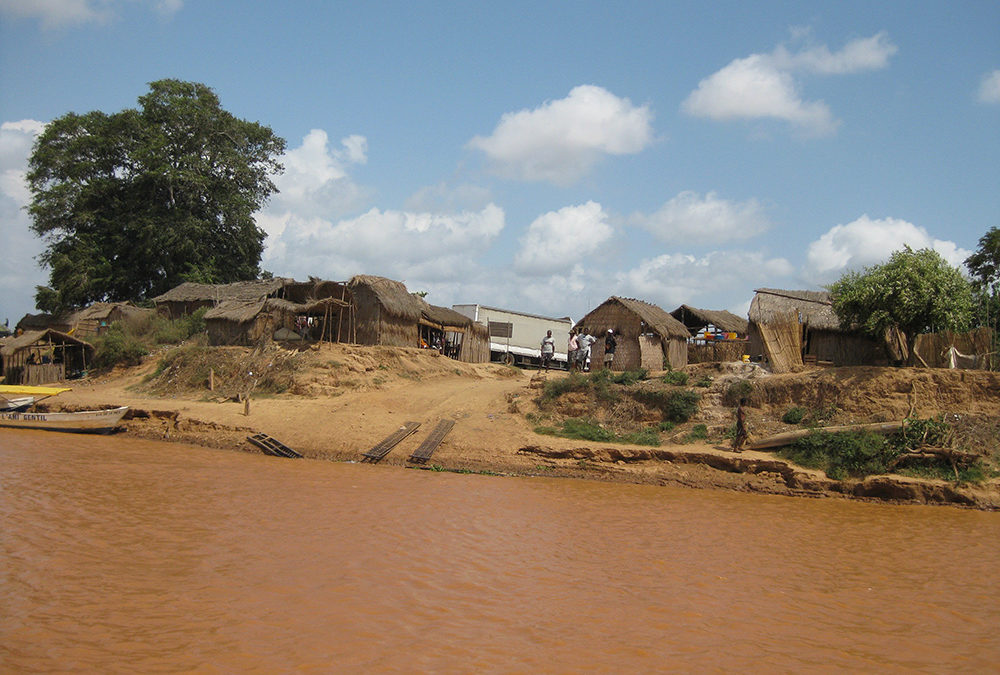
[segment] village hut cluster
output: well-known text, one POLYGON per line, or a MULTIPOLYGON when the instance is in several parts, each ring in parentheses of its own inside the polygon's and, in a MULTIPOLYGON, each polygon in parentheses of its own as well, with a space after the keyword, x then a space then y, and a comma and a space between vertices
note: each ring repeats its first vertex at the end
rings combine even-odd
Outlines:
MULTIPOLYGON (((222 284, 183 283, 152 300, 153 308, 140 308, 128 303, 97 303, 67 316, 27 315, 17 324, 18 335, 2 339, 2 371, 8 383, 31 384, 60 381, 85 373, 93 364, 94 349, 88 340, 103 334, 114 322, 140 319, 154 312, 174 320, 203 309, 209 345, 257 345, 269 342, 328 342, 430 349, 462 362, 479 363, 495 360, 524 366, 540 362, 539 342, 550 329, 559 344, 565 345, 570 331, 596 336, 591 358, 594 363, 604 363, 604 335, 611 330, 618 345, 610 368, 617 371, 679 369, 690 363, 750 360, 767 365, 773 372, 789 372, 804 364, 836 366, 857 365, 885 365, 905 360, 905 338, 891 332, 878 341, 839 324, 828 292, 757 288, 746 319, 727 311, 702 309, 683 304, 670 312, 644 300, 612 296, 574 323, 569 317, 554 318, 478 305, 456 305, 452 308, 431 305, 399 281, 371 275, 356 275, 347 281, 277 278, 222 284)), ((988 352, 993 336, 987 328, 970 334, 921 335, 916 347, 918 360, 930 367, 990 367, 989 363, 964 355, 988 352)), ((554 364, 566 364, 566 352, 556 350, 554 364)))

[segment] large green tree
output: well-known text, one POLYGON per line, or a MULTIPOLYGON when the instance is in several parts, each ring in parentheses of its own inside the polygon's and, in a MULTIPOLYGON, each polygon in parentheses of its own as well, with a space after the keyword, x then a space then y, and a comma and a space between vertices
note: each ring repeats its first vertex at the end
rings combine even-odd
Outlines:
POLYGON ((908 362, 912 365, 915 357, 914 346, 917 335, 923 332, 942 330, 963 330, 968 327, 973 303, 972 287, 960 271, 946 262, 938 253, 930 249, 913 250, 907 246, 903 250, 894 252, 886 263, 866 268, 863 272, 848 272, 830 287, 833 297, 833 308, 844 327, 856 327, 873 337, 881 340, 889 329, 896 328, 905 333, 908 349, 908 362))
POLYGON ((69 113, 49 123, 34 145, 27 176, 32 198, 29 208, 33 230, 47 245, 38 262, 50 271, 49 286, 37 288, 36 303, 40 310, 58 311, 98 301, 140 300, 162 293, 185 280, 220 283, 256 278, 265 235, 252 217, 277 190, 271 178, 284 169, 278 161, 286 143, 266 126, 237 118, 222 108, 216 94, 203 84, 168 79, 152 82, 148 93, 138 99, 139 107, 111 114, 96 111, 83 114, 69 113))
POLYGON ((966 259, 965 263, 974 279, 976 290, 975 318, 978 325, 993 328, 994 352, 1000 348, 1000 228, 994 227, 979 239, 979 245, 976 251, 966 259))

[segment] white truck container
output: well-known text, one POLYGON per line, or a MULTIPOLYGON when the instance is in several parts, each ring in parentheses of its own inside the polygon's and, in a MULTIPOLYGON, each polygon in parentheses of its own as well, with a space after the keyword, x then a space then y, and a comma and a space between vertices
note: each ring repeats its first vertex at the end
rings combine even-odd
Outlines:
POLYGON ((503 309, 476 304, 455 304, 452 309, 486 326, 490 335, 491 360, 500 361, 514 365, 533 366, 541 366, 541 342, 549 329, 555 341, 554 365, 565 367, 567 360, 566 348, 570 330, 574 324, 569 317, 555 318, 503 309))

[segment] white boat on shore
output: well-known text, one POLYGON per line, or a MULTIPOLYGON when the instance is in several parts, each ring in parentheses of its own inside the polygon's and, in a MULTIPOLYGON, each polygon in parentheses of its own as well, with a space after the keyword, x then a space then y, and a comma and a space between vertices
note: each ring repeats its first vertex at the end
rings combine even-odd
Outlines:
POLYGON ((15 409, 7 408, 0 408, 0 426, 73 432, 98 433, 109 433, 117 426, 129 408, 125 406, 102 410, 91 410, 71 412, 31 412, 20 410, 21 406, 29 406, 41 398, 47 398, 69 390, 68 388, 7 385, 0 385, 0 401, 9 406, 17 405, 15 409))
POLYGON ((0 412, 0 426, 40 429, 71 432, 109 433, 116 427, 128 410, 128 405, 105 410, 69 412, 0 412))
POLYGON ((32 396, 9 398, 7 398, 0 396, 0 411, 5 412, 17 412, 24 411, 33 404, 35 400, 32 396))

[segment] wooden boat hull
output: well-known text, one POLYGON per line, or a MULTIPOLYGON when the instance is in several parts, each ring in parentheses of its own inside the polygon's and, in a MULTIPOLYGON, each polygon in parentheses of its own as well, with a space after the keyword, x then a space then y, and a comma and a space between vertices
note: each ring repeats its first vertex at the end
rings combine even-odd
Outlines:
POLYGON ((128 410, 128 405, 112 409, 93 411, 65 412, 0 412, 0 426, 84 433, 108 433, 114 429, 128 410))
POLYGON ((31 406, 35 401, 34 397, 30 396, 14 398, 5 398, 0 395, 0 412, 22 412, 31 406))

